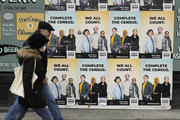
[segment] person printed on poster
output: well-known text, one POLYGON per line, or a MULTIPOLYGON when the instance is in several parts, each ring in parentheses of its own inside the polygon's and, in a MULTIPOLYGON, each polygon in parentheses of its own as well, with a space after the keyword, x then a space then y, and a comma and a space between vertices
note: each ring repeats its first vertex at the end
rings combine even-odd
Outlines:
POLYGON ((107 42, 107 40, 105 36, 105 31, 102 30, 100 33, 100 38, 98 40, 98 50, 101 51, 108 51, 107 42))
POLYGON ((74 29, 70 28, 69 31, 69 35, 67 37, 66 41, 64 41, 65 44, 68 51, 75 51, 76 49, 76 43, 75 45, 76 41, 76 36, 74 34, 74 29))
POLYGON ((96 25, 93 29, 94 33, 91 34, 90 37, 91 42, 92 46, 92 53, 97 53, 98 51, 98 40, 100 37, 99 30, 98 32, 98 28, 96 25))
POLYGON ((164 0, 164 3, 173 3, 173 0, 164 0))
POLYGON ((133 3, 140 3, 140 0, 130 0, 132 4, 133 3))
POLYGON ((80 100, 88 100, 90 91, 89 83, 85 81, 86 77, 85 75, 81 75, 80 77, 81 81, 79 84, 79 94, 80 100))
POLYGON ((123 96, 122 85, 119 83, 121 83, 121 79, 120 76, 118 76, 114 79, 114 83, 111 87, 110 90, 110 96, 111 96, 113 100, 123 100, 123 96))
POLYGON ((114 5, 119 5, 123 6, 124 5, 124 1, 123 3, 124 0, 112 0, 113 5, 116 6, 114 5))
POLYGON ((149 29, 147 32, 147 36, 143 41, 143 49, 146 54, 151 53, 153 54, 156 53, 156 49, 155 44, 153 37, 154 33, 152 29, 149 29))
POLYGON ((53 76, 51 80, 51 83, 49 85, 51 92, 54 98, 59 100, 61 96, 60 94, 60 90, 58 86, 59 86, 58 82, 60 81, 58 80, 57 76, 53 76))
POLYGON ((163 6, 163 0, 153 0, 153 4, 154 8, 162 8, 163 6))
POLYGON ((139 98, 139 89, 136 82, 136 78, 132 78, 132 84, 130 86, 129 90, 130 98, 139 98))
POLYGON ((85 7, 87 7, 89 3, 89 0, 79 0, 80 5, 82 8, 82 10, 85 10, 85 7))
POLYGON ((58 0, 48 0, 49 5, 51 6, 55 6, 60 5, 60 1, 58 0))
POLYGON ((128 31, 127 30, 123 30, 123 31, 122 35, 123 33, 122 40, 122 48, 121 53, 129 53, 130 49, 130 37, 128 35, 128 31))
POLYGON ((99 3, 107 3, 108 0, 99 0, 99 3))
POLYGON ((152 7, 153 4, 153 0, 144 0, 144 6, 147 7, 152 7))
POLYGON ((91 53, 92 51, 92 47, 90 37, 89 39, 90 31, 87 29, 86 28, 83 32, 83 36, 82 36, 80 41, 79 48, 82 54, 83 53, 91 53))
POLYGON ((169 82, 169 78, 170 77, 166 76, 164 78, 164 83, 162 85, 162 98, 170 98, 171 95, 170 90, 171 86, 169 82))
POLYGON ((131 33, 133 33, 131 37, 130 38, 130 50, 133 51, 139 51, 139 37, 137 33, 138 33, 138 30, 137 29, 133 29, 133 32, 131 33))
POLYGON ((116 54, 118 54, 120 51, 121 46, 122 48, 122 41, 121 37, 117 34, 117 28, 114 27, 112 30, 112 34, 114 35, 111 35, 110 40, 111 53, 116 54))
POLYGON ((157 29, 158 33, 154 35, 154 43, 156 47, 156 53, 161 54, 162 52, 162 43, 164 36, 163 32, 163 28, 162 27, 158 27, 157 29))
POLYGON ((61 98, 62 100, 66 100, 66 94, 67 96, 66 91, 66 87, 68 84, 67 75, 66 74, 62 74, 62 79, 59 84, 61 94, 61 98))
POLYGON ((165 35, 162 41, 162 51, 171 52, 172 52, 172 43, 171 39, 169 35, 169 31, 165 31, 165 35))
POLYGON ((160 102, 161 94, 161 84, 159 83, 160 81, 159 77, 155 77, 154 80, 153 89, 152 100, 156 102, 160 102))
POLYGON ((152 96, 151 96, 153 92, 153 88, 152 83, 149 82, 149 76, 148 75, 144 75, 143 77, 144 81, 142 84, 142 96, 143 100, 147 101, 152 99, 152 96))
POLYGON ((98 84, 96 82, 96 78, 95 77, 91 77, 90 91, 89 98, 90 101, 94 102, 98 100, 98 84))
POLYGON ((106 80, 106 77, 105 76, 101 76, 101 80, 99 84, 99 90, 98 88, 99 97, 102 98, 107 98, 107 84, 105 80, 106 80))
POLYGON ((67 86, 66 87, 66 91, 67 97, 72 98, 76 98, 76 91, 75 87, 73 83, 73 78, 69 78, 69 82, 67 86))
POLYGON ((59 32, 59 40, 58 41, 59 49, 58 53, 62 54, 65 53, 66 53, 66 48, 64 44, 64 42, 66 39, 65 33, 63 29, 62 28, 59 32))
POLYGON ((48 47, 47 52, 48 50, 48 57, 50 57, 57 53, 58 47, 58 38, 52 31, 51 34, 49 38, 48 47))
POLYGON ((99 8, 98 7, 98 0, 89 0, 89 7, 95 9, 99 8))
POLYGON ((124 94, 123 99, 124 100, 129 100, 130 95, 129 94, 129 89, 131 85, 130 76, 131 75, 127 74, 125 75, 125 79, 126 80, 122 81, 122 86, 123 96, 124 94))

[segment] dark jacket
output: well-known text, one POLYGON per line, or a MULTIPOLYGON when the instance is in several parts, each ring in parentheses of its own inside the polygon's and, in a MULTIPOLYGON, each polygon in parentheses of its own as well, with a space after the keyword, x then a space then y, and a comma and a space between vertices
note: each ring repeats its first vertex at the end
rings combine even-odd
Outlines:
POLYGON ((139 51, 139 36, 137 35, 135 39, 133 35, 130 37, 131 51, 139 51))
POLYGON ((67 94, 67 97, 72 97, 72 93, 74 95, 74 98, 76 98, 75 87, 74 85, 69 84, 66 86, 66 94, 67 94), (71 91, 73 91, 71 92, 71 91), (73 92, 73 93, 72 92, 73 92))
MULTIPOLYGON (((148 81, 146 84, 144 91, 144 93, 143 97, 151 97, 151 96, 153 92, 153 88, 152 84, 148 81)), ((142 85, 143 86, 144 82, 142 85)), ((142 88, 143 88, 144 87, 142 87, 142 88)))
POLYGON ((99 93, 99 97, 106 98, 107 96, 107 86, 106 81, 103 86, 101 82, 99 83, 99 87, 98 91, 99 93))
MULTIPOLYGON (((156 85, 155 91, 153 91, 152 98, 154 101, 160 101, 161 95, 161 84, 159 84, 161 83, 157 84, 157 87, 156 85), (154 94, 155 93, 153 92, 157 93, 159 94, 154 94)), ((154 84, 153 87, 154 89, 154 84)))
POLYGON ((75 51, 76 47, 76 37, 73 35, 71 38, 70 35, 68 35, 66 40, 64 42, 65 45, 68 46, 68 50, 71 51, 75 51))
POLYGON ((164 3, 172 3, 174 1, 172 0, 164 0, 164 3))
MULTIPOLYGON (((84 81, 81 92, 81 94, 78 95, 82 96, 89 97, 90 88, 89 87, 89 83, 85 81, 84 81)), ((80 81, 79 85, 79 87, 81 83, 80 81)), ((80 93, 80 91, 78 92, 80 93)), ((80 89, 79 88, 79 90, 80 90, 80 89)))
POLYGON ((136 85, 132 84, 131 85, 129 89, 130 97, 133 98, 139 98, 139 89, 137 85, 136 83, 136 85))
POLYGON ((108 51, 107 44, 107 39, 104 37, 100 37, 98 40, 98 50, 100 51, 104 51, 103 49, 103 45, 106 49, 106 51, 108 51), (104 42, 104 46, 103 44, 104 42))
MULTIPOLYGON (((121 47, 122 47, 122 40, 121 37, 117 33, 114 38, 113 45, 111 49, 118 51, 117 50, 120 50, 121 47), (118 49, 116 50, 116 49, 118 49)), ((112 38, 112 36, 110 37, 110 42, 112 38)), ((112 43, 110 45, 111 46, 112 43)))
POLYGON ((46 103, 42 95, 43 80, 45 79, 45 75, 46 71, 45 70, 45 66, 42 61, 42 56, 38 50, 29 48, 22 48, 18 50, 17 54, 19 58, 19 62, 21 66, 23 63, 23 82, 25 98, 23 98, 19 97, 19 103, 26 108, 30 107, 35 108, 41 108, 46 106, 46 103), (35 65, 34 67, 34 65, 36 59, 36 65, 35 72, 38 77, 34 84, 34 86, 32 89, 32 77, 35 65))
MULTIPOLYGON (((66 36, 62 36, 60 43, 61 46, 62 44, 62 47, 60 47, 60 53, 66 53, 66 42, 64 41, 67 41, 67 37, 66 36)), ((58 37, 58 39, 59 39, 59 38, 58 37)))
MULTIPOLYGON (((44 69, 46 75, 47 69, 47 58, 48 60, 47 55, 47 48, 46 51, 43 53, 41 53, 42 59, 43 60, 41 60, 44 66, 44 69)), ((23 47, 28 46, 29 46, 28 42, 30 38, 30 37, 23 43, 23 47)), ((33 33, 41 33, 39 32, 41 31, 37 30, 33 33)))
POLYGON ((168 37, 164 37, 164 39, 162 41, 162 49, 163 51, 167 51, 171 52, 172 50, 171 43, 171 39, 168 37), (169 51, 168 49, 169 47, 169 51))
POLYGON ((131 37, 127 36, 126 37, 124 40, 123 47, 122 48, 122 52, 120 53, 129 53, 130 49, 130 38, 131 37))
POLYGON ((170 96, 170 84, 168 82, 168 86, 167 84, 166 86, 164 82, 162 85, 162 97, 167 98, 171 97, 170 96))
MULTIPOLYGON (((92 90, 90 91, 89 98, 90 100, 94 100, 93 101, 98 99, 98 84, 96 83, 94 83, 93 87, 92 85, 92 90), (95 92, 95 94, 91 94, 91 92, 95 92)), ((90 86, 91 86, 91 85, 90 84, 90 86)))

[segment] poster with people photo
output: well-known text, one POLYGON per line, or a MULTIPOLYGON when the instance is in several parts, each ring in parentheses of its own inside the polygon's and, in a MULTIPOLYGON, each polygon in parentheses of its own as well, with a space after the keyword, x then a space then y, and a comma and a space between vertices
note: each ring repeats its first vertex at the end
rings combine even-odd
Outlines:
POLYGON ((108 52, 113 54, 117 54, 121 53, 124 54, 129 54, 130 51, 139 51, 139 37, 141 30, 140 32, 141 17, 141 13, 136 11, 136 12, 121 11, 121 12, 114 11, 110 11, 109 14, 109 30, 108 47, 108 52))
POLYGON ((109 102, 108 105, 129 105, 128 100, 131 98, 139 98, 140 94, 141 96, 140 89, 140 60, 138 59, 109 59, 108 62, 108 88, 108 98, 109 102), (120 102, 124 100, 126 102, 120 102))
POLYGON ((155 11, 164 10, 163 7, 164 3, 165 4, 173 5, 172 6, 171 10, 173 10, 173 6, 175 5, 175 0, 140 0, 140 7, 141 5, 140 9, 143 11, 148 11, 146 10, 155 11))
POLYGON ((77 72, 77 60, 75 59, 54 59, 50 58, 48 61, 47 73, 48 81, 49 86, 52 93, 55 99, 65 101, 66 101, 67 96, 69 98, 76 98, 77 90, 77 77, 78 79, 77 72))
POLYGON ((93 53, 97 54, 99 50, 100 51, 108 51, 107 44, 107 39, 109 38, 108 33, 108 24, 109 16, 107 11, 87 11, 89 12, 83 11, 78 11, 77 14, 77 39, 76 43, 77 49, 76 48, 77 53, 85 54, 89 54, 93 53))
POLYGON ((102 3, 104 4, 108 4, 107 3, 108 0, 76 0, 76 10, 79 11, 97 11, 98 9, 98 5, 102 3))
POLYGON ((70 4, 74 4, 75 6, 76 0, 45 0, 45 10, 55 10, 66 11, 67 9, 67 4, 69 3, 70 4))
POLYGON ((76 16, 76 12, 72 12, 58 11, 49 11, 45 12, 45 21, 46 21, 52 25, 55 30, 50 36, 49 38, 48 49, 48 55, 49 57, 58 56, 64 56, 66 55, 66 51, 76 51, 76 16))
POLYGON ((78 73, 77 90, 78 90, 77 95, 78 96, 77 98, 81 101, 86 101, 93 102, 97 103, 98 98, 107 98, 107 94, 108 78, 108 61, 104 59, 100 60, 96 59, 79 59, 78 62, 78 73))
POLYGON ((118 10, 125 11, 130 11, 130 8, 131 4, 139 4, 140 1, 138 0, 108 0, 108 7, 110 11, 120 11, 118 10))
POLYGON ((139 87, 141 92, 140 99, 140 100, 147 101, 159 102, 160 103, 161 98, 170 98, 171 101, 172 99, 172 88, 173 82, 172 84, 173 79, 172 74, 172 60, 170 59, 162 59, 164 60, 158 59, 153 59, 155 60, 149 59, 141 59, 141 74, 140 78, 141 82, 139 87))
POLYGON ((142 11, 141 14, 141 25, 140 44, 140 51, 141 53, 150 54, 162 54, 164 51, 173 53, 174 34, 174 11, 142 11))

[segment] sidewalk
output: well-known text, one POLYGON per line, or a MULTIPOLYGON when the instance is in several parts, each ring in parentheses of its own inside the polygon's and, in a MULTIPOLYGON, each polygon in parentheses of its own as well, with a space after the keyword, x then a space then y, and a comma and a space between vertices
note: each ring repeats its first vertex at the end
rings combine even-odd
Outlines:
MULTIPOLYGON (((180 109, 166 110, 101 110, 83 109, 61 109, 63 116, 65 120, 180 120, 180 109)), ((23 120, 41 120, 41 118, 35 113, 30 110, 25 116, 23 120)), ((0 120, 3 120, 7 112, 7 110, 5 107, 3 111, 0 107, 0 120)))

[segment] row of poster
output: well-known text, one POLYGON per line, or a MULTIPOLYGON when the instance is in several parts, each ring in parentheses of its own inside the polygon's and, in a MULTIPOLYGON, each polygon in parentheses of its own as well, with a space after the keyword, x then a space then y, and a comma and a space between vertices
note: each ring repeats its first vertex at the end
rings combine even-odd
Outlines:
POLYGON ((123 100, 127 101, 131 98, 137 98, 143 101, 150 101, 159 102, 161 98, 167 98, 172 99, 172 86, 173 82, 172 77, 172 60, 164 59, 165 60, 153 59, 155 60, 147 59, 140 60, 138 59, 112 59, 108 60, 86 59, 78 59, 80 60, 72 59, 49 59, 48 64, 48 69, 47 76, 49 80, 49 85, 54 97, 59 100, 64 100, 68 97, 69 98, 74 98, 81 101, 97 101, 98 98, 106 98, 111 101, 116 100, 123 100))
POLYGON ((81 11, 95 11, 103 9, 101 10, 117 11, 121 10, 122 11, 128 11, 133 9, 134 8, 139 9, 140 6, 140 10, 144 11, 149 10, 164 10, 163 4, 164 5, 169 5, 165 7, 168 8, 171 10, 172 10, 174 5, 175 5, 175 0, 45 0, 45 9, 48 10, 60 10, 62 11, 67 10, 68 6, 69 5, 70 5, 69 8, 74 8, 74 10, 81 11), (136 6, 131 6, 134 5, 136 6))
MULTIPOLYGON (((98 51, 104 51, 115 54, 122 53, 128 53, 131 51, 137 51, 143 53, 161 54, 163 51, 173 53, 174 33, 174 11, 166 11, 134 12, 120 11, 122 12, 112 11, 109 12, 105 11, 82 11, 78 12, 50 11, 45 11, 45 21, 49 22, 56 30, 51 34, 50 38, 50 42, 48 44, 48 51, 51 55, 55 54, 56 55, 66 53, 66 51, 74 51, 77 53, 98 53, 98 51)), ((26 40, 37 28, 38 22, 44 19, 44 13, 16 13, 16 32, 8 29, 14 29, 15 25, 7 27, 6 23, 2 25, 3 37, 6 33, 6 36, 13 36, 10 34, 16 34, 18 40, 26 40)))
POLYGON ((113 11, 81 11, 77 12, 51 11, 45 11, 45 21, 49 22, 55 29, 55 30, 50 37, 50 42, 48 43, 49 49, 49 54, 57 54, 64 53, 67 51, 74 51, 77 53, 96 53, 99 51, 105 51, 109 53, 115 53, 113 54, 124 53, 129 53, 129 51, 137 51, 141 53, 161 54, 163 51, 173 53, 174 29, 174 11, 152 11, 146 12, 147 11, 137 12, 119 11, 121 12, 113 11))

